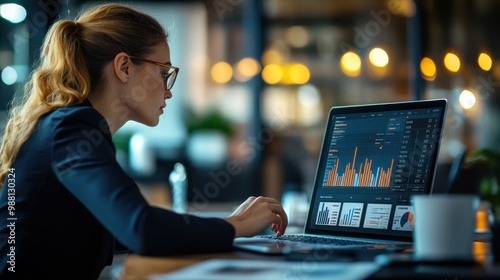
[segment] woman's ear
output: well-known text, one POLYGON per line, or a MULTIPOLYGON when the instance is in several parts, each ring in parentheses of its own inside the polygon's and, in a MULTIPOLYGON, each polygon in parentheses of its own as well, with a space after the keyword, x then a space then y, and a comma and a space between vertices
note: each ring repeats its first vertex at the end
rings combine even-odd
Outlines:
POLYGON ((131 61, 129 56, 125 53, 123 52, 119 52, 115 57, 113 61, 113 67, 115 74, 119 80, 123 83, 127 83, 129 79, 130 69, 130 65, 131 61))

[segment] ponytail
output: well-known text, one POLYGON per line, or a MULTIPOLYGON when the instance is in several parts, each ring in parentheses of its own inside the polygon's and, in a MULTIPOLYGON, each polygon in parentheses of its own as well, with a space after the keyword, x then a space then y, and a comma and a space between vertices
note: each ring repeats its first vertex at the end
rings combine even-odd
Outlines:
POLYGON ((37 92, 40 100, 49 106, 55 108, 83 102, 88 96, 90 89, 90 78, 85 56, 81 48, 78 37, 80 29, 78 23, 67 20, 62 20, 54 24, 51 28, 47 36, 42 51, 40 68, 35 72, 33 80, 35 88, 42 89, 37 92))

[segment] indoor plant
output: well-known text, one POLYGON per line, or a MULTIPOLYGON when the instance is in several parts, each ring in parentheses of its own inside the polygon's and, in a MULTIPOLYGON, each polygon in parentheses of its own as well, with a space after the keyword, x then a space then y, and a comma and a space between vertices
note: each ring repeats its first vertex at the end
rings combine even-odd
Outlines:
POLYGON ((480 182, 479 190, 482 200, 489 202, 494 219, 496 221, 500 222, 500 185, 499 187, 500 179, 500 153, 490 149, 481 149, 473 152, 468 158, 468 162, 474 166, 483 173, 480 182))
POLYGON ((500 262, 500 188, 499 184, 500 182, 500 153, 490 149, 481 149, 472 153, 468 158, 468 162, 477 168, 484 174, 480 182, 479 190, 482 200, 487 202, 490 204, 491 214, 490 222, 491 238, 491 252, 496 263, 500 262))

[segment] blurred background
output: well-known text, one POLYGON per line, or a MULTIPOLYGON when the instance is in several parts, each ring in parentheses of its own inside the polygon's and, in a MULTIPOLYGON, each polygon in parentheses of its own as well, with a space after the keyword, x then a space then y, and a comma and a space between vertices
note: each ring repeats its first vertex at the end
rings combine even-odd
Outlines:
MULTIPOLYGON (((157 18, 169 32, 172 64, 181 68, 165 112, 157 127, 152 128, 130 122, 114 135, 118 160, 154 204, 168 204, 170 189, 169 175, 175 163, 180 162, 186 167, 189 199, 199 211, 210 202, 240 201, 250 195, 268 195, 280 199, 285 191, 309 192, 313 183, 327 114, 331 106, 439 98, 447 98, 450 102, 439 160, 441 166, 448 166, 465 146, 470 152, 486 148, 500 150, 500 97, 498 91, 500 84, 500 37, 496 31, 500 23, 500 1, 491 0, 241 0, 181 0, 175 1, 136 1, 122 2, 141 9, 157 18)), ((80 10, 102 2, 69 0, 8 1, 2 0, 0 4, 0 128, 5 126, 10 99, 19 93, 39 55, 39 49, 48 27, 59 18, 75 18, 80 10)))

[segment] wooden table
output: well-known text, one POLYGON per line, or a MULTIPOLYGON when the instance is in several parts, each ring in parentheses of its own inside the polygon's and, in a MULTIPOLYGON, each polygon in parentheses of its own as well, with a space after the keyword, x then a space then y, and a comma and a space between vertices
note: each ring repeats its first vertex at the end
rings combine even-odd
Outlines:
MULTIPOLYGON (((369 278, 370 279, 408 279, 477 279, 500 279, 500 266, 491 264, 488 258, 488 244, 481 242, 474 242, 474 249, 477 261, 482 265, 473 267, 453 266, 422 266, 384 267, 380 271, 369 278)), ((123 263, 123 267, 120 280, 140 280, 156 274, 165 274, 210 259, 233 259, 264 260, 284 260, 284 256, 268 256, 238 251, 224 253, 187 255, 167 257, 148 257, 131 254, 126 257, 123 263)))
MULTIPOLYGON (((210 259, 230 259, 273 260, 285 260, 284 256, 268 256, 238 251, 224 253, 188 255, 181 255, 169 257, 149 257, 132 254, 119 257, 123 260, 120 280, 140 280, 156 274, 164 274, 210 259)), ((489 253, 489 244, 485 242, 474 242, 473 248, 476 260, 481 264, 481 267, 431 267, 432 273, 425 273, 426 270, 416 266, 394 267, 389 267, 383 268, 368 279, 399 279, 402 277, 406 279, 457 279, 461 280, 466 279, 500 279, 500 265, 493 265, 491 262, 491 256, 489 253)), ((233 206, 223 205, 218 205, 216 209, 209 209, 213 212, 203 213, 199 213, 203 216, 214 216, 215 212, 223 216, 227 216, 227 210, 233 206)), ((301 232, 303 228, 298 228, 290 227, 289 231, 293 233, 301 232)))
POLYGON ((205 260, 214 259, 271 259, 273 260, 284 259, 280 256, 267 256, 237 251, 233 252, 210 254, 202 254, 167 257, 148 257, 131 254, 127 256, 123 264, 123 269, 120 278, 122 280, 139 280, 144 279, 155 274, 162 274, 175 271, 182 268, 198 263, 205 260))

